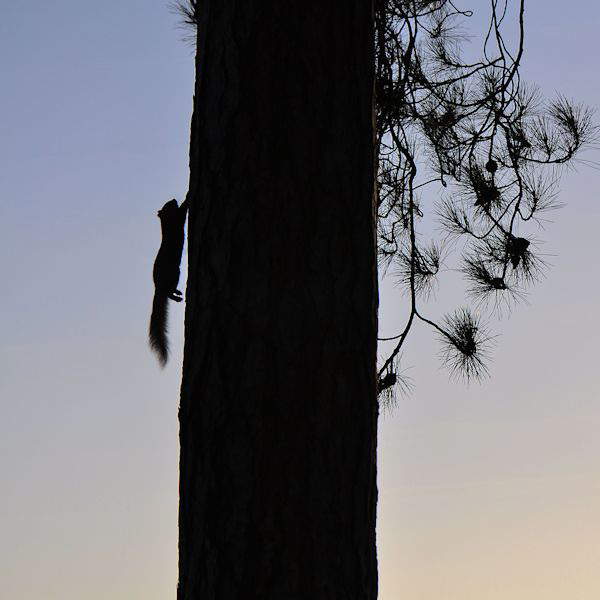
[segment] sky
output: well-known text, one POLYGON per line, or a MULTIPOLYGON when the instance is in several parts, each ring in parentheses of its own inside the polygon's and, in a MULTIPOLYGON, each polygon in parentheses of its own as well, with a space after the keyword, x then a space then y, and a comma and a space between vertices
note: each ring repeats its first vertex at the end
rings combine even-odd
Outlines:
MULTIPOLYGON (((170 364, 161 372, 146 345, 147 325, 153 290, 150 270, 161 238, 156 210, 172 196, 182 200, 187 189, 189 132, 194 76, 193 52, 164 0, 40 1, 0 4, 0 271, 3 277, 0 350, 0 596, 16 600, 121 600, 174 598, 177 578, 178 395, 182 346, 183 308, 171 307, 173 354, 170 364)), ((566 204, 539 235, 551 271, 510 317, 492 324, 498 337, 488 380, 467 386, 450 380, 439 360, 436 339, 425 327, 416 328, 401 363, 414 383, 414 391, 380 419, 378 543, 381 600, 596 600, 600 595, 600 407, 597 360, 600 332, 596 311, 600 290, 598 276, 598 171, 582 164, 562 178, 560 200, 566 204)), ((523 75, 551 98, 557 91, 592 106, 600 106, 596 55, 600 6, 586 0, 573 0, 567 15, 564 2, 528 0, 523 75)), ((381 335, 398 333, 398 309, 405 299, 386 282, 381 289, 381 335)), ((430 311, 446 310, 461 302, 449 272, 430 311)), ((485 1, 460 4, 483 11, 485 1)), ((592 150, 586 157, 600 163, 592 150)))

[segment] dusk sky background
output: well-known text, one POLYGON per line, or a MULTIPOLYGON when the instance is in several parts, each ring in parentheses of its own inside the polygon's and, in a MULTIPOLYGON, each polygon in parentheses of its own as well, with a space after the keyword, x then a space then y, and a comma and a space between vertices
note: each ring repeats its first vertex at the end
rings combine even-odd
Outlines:
MULTIPOLYGON (((161 238, 156 210, 172 196, 182 200, 187 190, 189 134, 194 78, 193 52, 164 0, 3 2, 0 7, 0 268, 3 280, 0 352, 0 596, 14 600, 162 600, 175 597, 177 577, 178 409, 184 307, 171 304, 172 360, 163 372, 146 345, 147 326, 153 290, 150 270, 161 238)), ((437 339, 426 327, 416 327, 401 362, 414 383, 414 391, 380 419, 378 544, 381 600, 595 600, 600 597, 600 398, 598 391, 600 215, 597 169, 581 164, 562 179, 560 200, 566 204, 536 236, 552 269, 511 316, 491 324, 498 337, 488 380, 467 386, 450 380, 439 360, 437 339)), ((557 93, 600 108, 598 72, 600 5, 589 1, 528 0, 526 11, 526 40, 522 74, 550 98, 557 93)), ((407 300, 387 284, 382 287, 380 335, 398 334, 397 307, 407 300)), ((455 273, 445 273, 432 315, 462 305, 455 273)), ((489 11, 488 2, 463 0, 461 7, 477 10, 467 31, 489 11)), ((584 157, 600 163, 600 151, 591 151, 584 157)))

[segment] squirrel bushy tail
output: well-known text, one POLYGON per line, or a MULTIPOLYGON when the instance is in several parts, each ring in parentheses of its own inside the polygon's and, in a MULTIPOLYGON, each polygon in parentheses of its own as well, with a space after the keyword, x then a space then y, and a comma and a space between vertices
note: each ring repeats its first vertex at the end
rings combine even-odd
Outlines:
POLYGON ((156 354, 162 368, 166 365, 168 358, 167 320, 168 312, 168 299, 164 294, 160 294, 157 289, 154 296, 152 310, 149 327, 149 343, 151 348, 156 354))

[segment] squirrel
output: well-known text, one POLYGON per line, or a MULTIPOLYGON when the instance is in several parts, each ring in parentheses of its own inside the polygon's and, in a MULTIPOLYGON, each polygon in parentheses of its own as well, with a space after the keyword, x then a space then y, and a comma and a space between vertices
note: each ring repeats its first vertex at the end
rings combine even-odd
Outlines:
POLYGON ((184 228, 188 202, 187 197, 180 207, 175 199, 168 201, 157 213, 161 223, 162 239, 153 267, 153 278, 155 290, 149 327, 149 345, 156 354, 162 368, 167 363, 169 351, 167 333, 168 299, 178 302, 182 302, 182 293, 177 288, 180 272, 180 265, 184 242, 184 228))

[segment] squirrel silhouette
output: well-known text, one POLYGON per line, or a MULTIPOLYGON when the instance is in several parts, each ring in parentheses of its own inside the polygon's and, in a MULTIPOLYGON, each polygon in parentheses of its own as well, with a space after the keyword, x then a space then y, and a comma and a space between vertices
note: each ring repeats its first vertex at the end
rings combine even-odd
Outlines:
POLYGON ((155 290, 149 327, 149 345, 156 355, 162 368, 166 365, 169 353, 168 336, 168 299, 178 302, 182 301, 182 293, 177 289, 180 273, 180 265, 184 242, 184 228, 187 210, 187 198, 179 207, 178 202, 174 199, 166 203, 157 213, 161 223, 162 239, 153 267, 153 278, 155 290))

